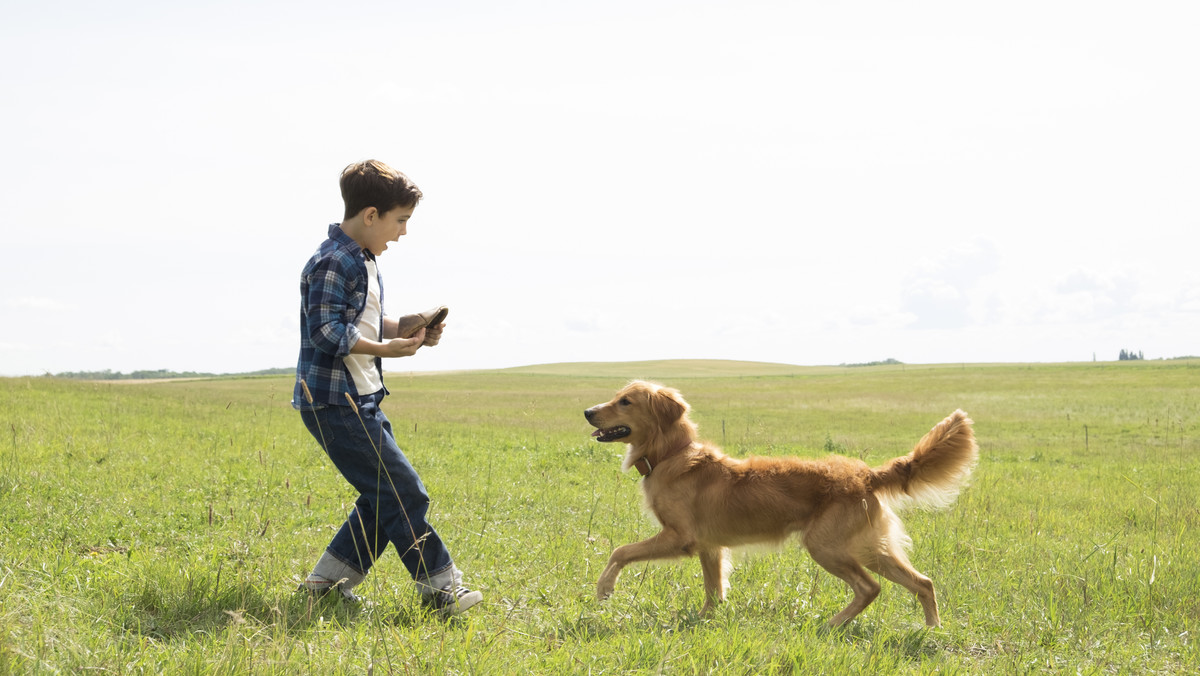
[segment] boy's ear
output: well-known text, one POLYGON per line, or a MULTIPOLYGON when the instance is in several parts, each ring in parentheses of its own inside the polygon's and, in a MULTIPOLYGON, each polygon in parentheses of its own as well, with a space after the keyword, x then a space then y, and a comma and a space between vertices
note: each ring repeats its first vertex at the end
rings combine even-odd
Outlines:
POLYGON ((369 224, 379 215, 377 207, 369 206, 360 211, 360 217, 364 224, 369 224))

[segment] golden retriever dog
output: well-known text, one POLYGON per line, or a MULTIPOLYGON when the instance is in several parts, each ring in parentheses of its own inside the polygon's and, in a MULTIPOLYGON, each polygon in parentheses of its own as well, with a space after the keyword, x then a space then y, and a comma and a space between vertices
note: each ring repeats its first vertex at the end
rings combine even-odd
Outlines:
POLYGON ((712 444, 698 439, 697 427, 688 417, 690 409, 677 390, 637 380, 619 391, 612 400, 585 410, 585 417, 596 429, 592 436, 602 442, 627 442, 622 472, 634 466, 644 477, 641 483, 647 506, 661 525, 661 531, 648 539, 615 548, 597 583, 597 595, 601 600, 611 595, 623 567, 635 562, 695 555, 700 558, 706 594, 702 615, 726 597, 730 547, 760 543, 777 544, 796 532, 816 562, 849 585, 854 595, 851 603, 828 622, 837 627, 858 615, 877 597, 881 586, 863 567, 914 592, 923 607, 926 625, 939 626, 940 619, 932 580, 912 568, 905 552, 912 544, 894 510, 905 506, 944 507, 953 502, 979 456, 969 417, 959 409, 932 428, 909 454, 873 468, 859 460, 834 455, 820 460, 770 457, 731 458, 712 444))

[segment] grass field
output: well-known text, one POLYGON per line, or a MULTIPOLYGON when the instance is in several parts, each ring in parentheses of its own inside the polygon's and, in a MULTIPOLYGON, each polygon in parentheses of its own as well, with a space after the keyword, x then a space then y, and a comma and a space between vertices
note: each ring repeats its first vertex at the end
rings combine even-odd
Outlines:
POLYGON ((750 363, 692 362, 557 365, 476 373, 391 374, 385 410, 434 498, 431 519, 486 602, 461 620, 445 622, 423 613, 398 558, 389 553, 361 588, 369 607, 308 599, 294 591, 355 498, 289 407, 291 378, 273 377, 140 384, 0 378, 0 673, 927 673, 1194 673, 1200 666, 1196 632, 1200 623, 1200 360, 1053 365, 971 365, 802 368, 750 363), (733 455, 842 453, 877 463, 907 452, 925 431, 959 406, 975 419, 982 456, 971 485, 948 511, 906 513, 915 566, 935 580, 944 626, 925 630, 916 598, 887 581, 877 602, 842 630, 826 630, 823 623, 849 601, 849 590, 794 546, 736 557, 728 602, 704 620, 698 561, 629 567, 609 601, 594 601, 594 584, 612 548, 656 532, 641 506, 637 477, 619 473, 623 446, 595 443, 581 412, 636 376, 678 387, 692 404, 703 434, 733 455))

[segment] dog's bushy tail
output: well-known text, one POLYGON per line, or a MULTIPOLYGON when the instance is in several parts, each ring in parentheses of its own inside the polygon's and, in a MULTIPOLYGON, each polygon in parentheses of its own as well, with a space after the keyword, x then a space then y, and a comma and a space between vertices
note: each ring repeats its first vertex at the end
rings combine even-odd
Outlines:
POLYGON ((910 454, 893 460, 873 470, 870 481, 873 490, 879 498, 897 508, 913 505, 926 508, 944 508, 953 502, 970 474, 978 458, 978 449, 972 427, 973 421, 961 410, 957 410, 933 428, 921 439, 910 454))

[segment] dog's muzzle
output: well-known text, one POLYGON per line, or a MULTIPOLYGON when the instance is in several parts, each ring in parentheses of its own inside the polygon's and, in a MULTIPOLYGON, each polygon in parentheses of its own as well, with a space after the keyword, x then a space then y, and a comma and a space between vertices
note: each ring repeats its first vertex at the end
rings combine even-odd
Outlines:
POLYGON ((613 428, 603 429, 597 429, 591 436, 602 442, 613 442, 631 435, 631 429, 625 426, 618 426, 613 428))
POLYGON ((594 418, 597 412, 597 407, 586 409, 584 414, 589 423, 598 428, 591 436, 601 442, 612 442, 629 436, 632 432, 629 427, 622 425, 609 428, 602 428, 594 422, 594 418))

